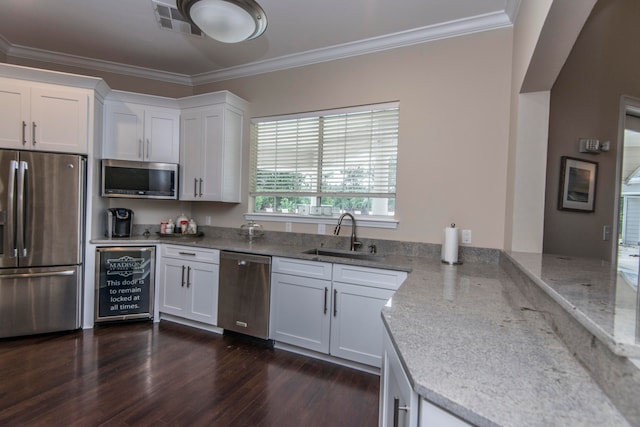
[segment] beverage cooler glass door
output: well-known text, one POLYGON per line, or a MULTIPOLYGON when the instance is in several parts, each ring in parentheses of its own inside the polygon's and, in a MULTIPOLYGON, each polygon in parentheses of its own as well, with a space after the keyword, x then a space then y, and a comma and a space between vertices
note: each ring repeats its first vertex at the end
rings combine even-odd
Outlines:
POLYGON ((101 247, 96 249, 96 277, 95 322, 116 321, 135 319, 149 319, 153 317, 155 262, 155 247, 101 247))

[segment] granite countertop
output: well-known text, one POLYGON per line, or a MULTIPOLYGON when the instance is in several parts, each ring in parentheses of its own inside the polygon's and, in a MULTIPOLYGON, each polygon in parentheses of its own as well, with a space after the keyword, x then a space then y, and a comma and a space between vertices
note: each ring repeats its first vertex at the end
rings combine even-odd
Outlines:
POLYGON ((391 305, 383 309, 382 316, 414 389, 418 394, 470 423, 480 426, 625 426, 629 424, 552 330, 541 314, 534 310, 498 263, 467 262, 454 266, 442 264, 437 257, 387 255, 376 261, 328 257, 302 253, 310 245, 303 240, 286 244, 264 241, 250 243, 241 239, 201 238, 164 238, 151 236, 126 239, 93 239, 91 243, 101 245, 166 243, 351 264, 408 271, 409 276, 392 298, 391 305))
POLYGON ((616 426, 629 424, 555 334, 540 314, 535 311, 500 266, 488 264, 467 264, 451 266, 434 261, 421 260, 412 264, 413 272, 393 297, 391 306, 383 308, 383 319, 406 368, 415 391, 422 396, 473 424, 484 426, 616 426))
POLYGON ((191 237, 187 236, 181 237, 161 237, 153 234, 147 237, 143 236, 135 236, 128 238, 97 238, 91 239, 91 243, 97 245, 106 245, 111 246, 120 245, 171 244, 249 253, 261 255, 277 256, 329 262, 342 263, 410 272, 411 257, 391 254, 381 254, 373 259, 355 259, 322 255, 308 254, 304 252, 316 246, 312 243, 305 243, 304 240, 285 244, 278 242, 257 239, 253 243, 241 238, 217 237, 191 237))
MULTIPOLYGON (((618 271, 615 265, 607 261, 577 257, 548 254, 513 252, 507 252, 506 256, 512 260, 514 264, 549 295, 591 333, 608 346, 611 351, 621 356, 640 358, 640 345, 637 340, 636 332, 636 291, 618 271)), ((635 265, 636 273, 638 262, 636 258, 635 265)))

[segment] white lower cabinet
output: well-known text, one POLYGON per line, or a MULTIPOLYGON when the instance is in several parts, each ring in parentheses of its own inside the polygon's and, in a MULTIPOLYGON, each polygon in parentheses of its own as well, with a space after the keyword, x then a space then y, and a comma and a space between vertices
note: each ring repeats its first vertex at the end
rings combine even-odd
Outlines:
POLYGON ((435 405, 424 398, 420 400, 420 412, 419 416, 420 422, 420 427, 472 427, 472 425, 435 405))
POLYGON ((276 341, 371 366, 380 367, 382 355, 382 325, 380 310, 407 276, 404 272, 296 259, 274 257, 272 266, 271 331, 271 338, 276 341))
POLYGON ((331 337, 330 353, 335 356, 372 366, 381 367, 382 359, 382 348, 383 326, 381 318, 381 310, 406 278, 406 272, 340 264, 334 264, 332 277, 333 287, 331 337))
POLYGON ((393 427, 397 426, 404 427, 418 427, 418 396, 413 390, 410 382, 403 368, 397 353, 394 348, 388 333, 384 329, 383 334, 383 358, 381 371, 379 422, 380 427, 393 427))
POLYGON ((213 326, 217 325, 219 255, 219 250, 203 249, 183 246, 163 245, 160 263, 160 297, 159 312, 213 326))
POLYGON ((324 353, 329 353, 330 316, 326 313, 329 309, 329 294, 331 287, 331 281, 277 273, 273 273, 272 277, 271 328, 271 338, 277 341, 324 353))
POLYGON ((328 263, 276 257, 272 257, 271 303, 270 314, 270 338, 280 342, 323 353, 329 353, 330 323, 331 319, 329 314, 330 306, 332 264, 328 263))
POLYGON ((471 427, 471 425, 419 396, 413 389, 389 335, 385 328, 383 335, 383 358, 381 372, 379 423, 379 427, 471 427))

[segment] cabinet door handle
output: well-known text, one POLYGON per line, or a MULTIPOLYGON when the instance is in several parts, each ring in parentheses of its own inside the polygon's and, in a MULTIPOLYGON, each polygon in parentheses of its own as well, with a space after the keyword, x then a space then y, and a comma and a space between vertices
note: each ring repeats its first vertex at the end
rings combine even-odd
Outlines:
POLYGON ((23 145, 26 145, 27 141, 26 140, 26 129, 27 123, 24 121, 22 121, 22 141, 23 145))
POLYGON ((187 267, 187 288, 189 288, 191 284, 190 281, 190 277, 191 267, 187 267))
POLYGON ((143 159, 143 143, 142 139, 139 139, 138 150, 138 157, 142 159, 143 159))
POLYGON ((335 318, 337 315, 337 292, 339 292, 335 289, 334 288, 333 309, 334 307, 333 314, 335 318))
POLYGON ((36 143, 36 128, 37 126, 35 122, 32 122, 32 144, 35 145, 36 143))
POLYGON ((148 160, 151 156, 150 145, 150 141, 147 137, 146 142, 146 146, 147 144, 146 151, 146 157, 148 160))
POLYGON ((199 181, 199 196, 202 197, 202 189, 203 179, 200 178, 199 181))
POLYGON ((399 398, 395 397, 394 396, 393 409, 393 427, 398 427, 399 423, 399 411, 403 411, 408 412, 410 407, 406 406, 400 406, 400 402, 399 398))
POLYGON ((197 193, 198 179, 196 178, 194 178, 194 197, 197 197, 197 193))
POLYGON ((184 287, 185 281, 185 268, 186 268, 183 264, 182 268, 181 283, 181 287, 184 287))
POLYGON ((328 289, 326 286, 324 289, 324 314, 328 313, 327 312, 328 307, 327 306, 327 301, 328 289))

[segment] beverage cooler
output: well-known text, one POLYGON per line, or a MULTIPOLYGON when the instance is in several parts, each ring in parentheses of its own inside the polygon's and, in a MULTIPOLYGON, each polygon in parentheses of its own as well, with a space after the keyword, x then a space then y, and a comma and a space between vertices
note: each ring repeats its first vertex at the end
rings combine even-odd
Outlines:
POLYGON ((102 322, 138 319, 152 319, 154 308, 155 247, 132 247, 100 247, 96 249, 96 275, 95 322, 102 322))

